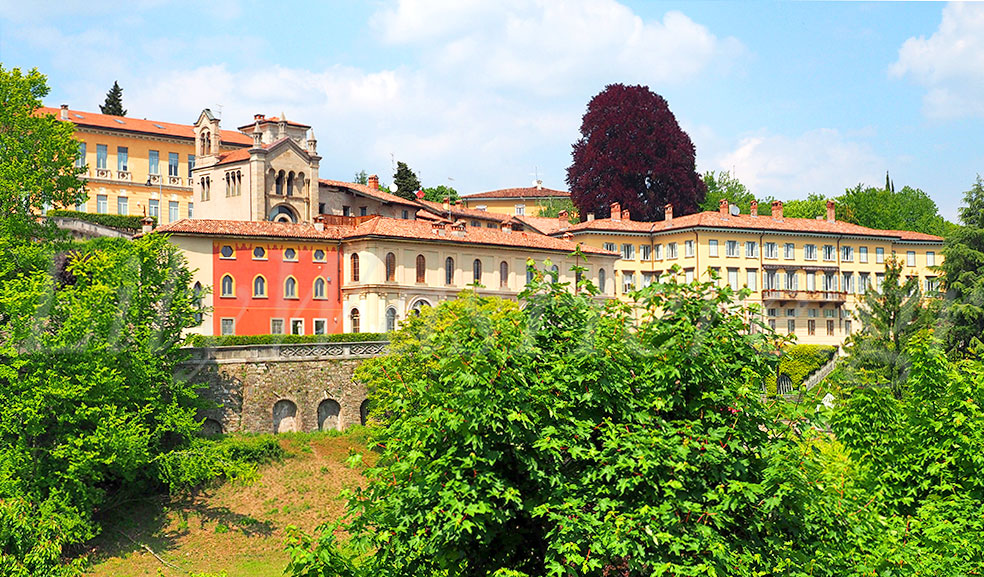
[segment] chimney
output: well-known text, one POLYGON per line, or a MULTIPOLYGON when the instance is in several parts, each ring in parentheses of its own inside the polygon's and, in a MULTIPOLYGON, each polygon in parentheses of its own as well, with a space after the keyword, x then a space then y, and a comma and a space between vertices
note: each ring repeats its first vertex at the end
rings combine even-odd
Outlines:
POLYGON ((565 232, 562 236, 563 240, 571 242, 573 241, 574 237, 573 233, 569 232, 565 232))
POLYGON ((374 174, 369 176, 367 182, 369 187, 374 190, 379 190, 379 176, 374 174))
POLYGON ((782 201, 777 200, 772 202, 772 218, 778 220, 783 220, 783 205, 782 201))
POLYGON ((454 236, 461 237, 465 236, 466 226, 464 221, 457 221, 450 225, 449 226, 451 231, 454 236))
POLYGON ((628 209, 623 209, 621 212, 621 219, 626 221, 630 221, 631 220, 630 215, 630 213, 628 209))
POLYGON ((265 120, 265 115, 263 114, 254 114, 254 121, 257 123, 261 122, 265 120))
POLYGON ((720 215, 725 217, 729 215, 729 200, 722 198, 719 202, 719 211, 720 215))
POLYGON ((673 217, 673 208, 672 204, 666 204, 664 208, 664 221, 668 222, 672 221, 673 217))
POLYGON ((63 103, 60 107, 60 111, 59 116, 60 120, 66 121, 69 120, 68 105, 63 103))
POLYGON ((826 218, 828 222, 835 222, 835 202, 832 200, 828 200, 826 203, 826 218))
POLYGON ((146 234, 151 232, 154 228, 154 221, 150 216, 145 216, 141 221, 142 229, 142 233, 146 234))
POLYGON ((432 222, 432 233, 439 235, 443 235, 445 230, 445 225, 440 222, 432 222))
POLYGON ((512 224, 508 222, 501 224, 501 228, 502 232, 507 233, 511 233, 512 231, 512 224))
POLYGON ((325 219, 324 215, 320 215, 315 216, 313 220, 315 230, 320 231, 324 231, 325 223, 325 219))
POLYGON ((592 212, 590 212, 586 214, 586 221, 589 222, 593 221, 595 218, 595 214, 592 212))
POLYGON ((568 218, 568 212, 565 210, 560 210, 558 214, 558 219, 562 222, 567 222, 568 218))
POLYGON ((619 202, 613 202, 610 206, 610 220, 621 220, 621 208, 619 202))
POLYGON ((538 179, 535 182, 535 188, 538 190, 542 190, 542 180, 538 179))
POLYGON ((450 199, 447 197, 445 197, 442 202, 442 207, 444 211, 450 211, 450 199))
POLYGON ((751 217, 755 217, 758 216, 758 204, 757 200, 752 200, 751 202, 750 215, 751 217))

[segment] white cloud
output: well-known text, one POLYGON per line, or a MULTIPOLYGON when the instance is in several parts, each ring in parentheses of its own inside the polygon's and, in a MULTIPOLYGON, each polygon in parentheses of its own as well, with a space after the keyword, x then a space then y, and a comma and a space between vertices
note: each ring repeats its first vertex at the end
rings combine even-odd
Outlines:
POLYGON ((836 195, 858 183, 878 183, 887 165, 886 161, 865 144, 845 139, 838 131, 830 129, 818 129, 793 137, 763 133, 744 137, 732 151, 720 156, 716 165, 719 170, 729 170, 757 196, 771 196, 783 200, 802 198, 813 192, 829 195, 836 195))
POLYGON ((984 68, 984 4, 966 3, 949 3, 943 10, 942 20, 936 32, 928 38, 920 36, 907 39, 900 48, 898 60, 890 66, 889 73, 898 78, 907 77, 928 90, 924 98, 924 109, 927 115, 940 118, 949 118, 967 116, 984 116, 984 77, 981 73, 984 68))

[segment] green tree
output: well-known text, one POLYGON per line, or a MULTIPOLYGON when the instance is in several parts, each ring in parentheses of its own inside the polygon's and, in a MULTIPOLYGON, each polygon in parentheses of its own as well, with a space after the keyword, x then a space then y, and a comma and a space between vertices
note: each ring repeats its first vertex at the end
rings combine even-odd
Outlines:
MULTIPOLYGON (((738 205, 744 215, 750 213, 751 201, 756 200, 755 196, 736 178, 731 175, 729 171, 722 171, 718 173, 709 170, 702 177, 707 188, 707 192, 703 201, 700 206, 701 211, 718 211, 720 199, 726 199, 731 204, 738 205)), ((771 215, 771 203, 773 199, 769 197, 759 201, 758 214, 763 215, 771 215)))
POLYGON ((7 70, 0 66, 0 236, 27 239, 55 234, 54 226, 40 223, 37 218, 46 207, 55 206, 67 207, 82 201, 84 197, 83 183, 79 178, 85 167, 75 167, 80 145, 74 138, 74 128, 70 123, 60 122, 50 115, 36 114, 42 99, 49 92, 45 77, 34 68, 25 74, 18 68, 7 70))
POLYGON ((433 202, 443 203, 445 200, 449 200, 453 203, 456 203, 459 199, 459 194, 454 188, 442 185, 435 187, 427 187, 423 188, 424 195, 424 199, 433 202))
POLYGON ((959 215, 963 226, 954 230, 947 236, 943 252, 944 260, 940 267, 943 283, 947 296, 946 318, 948 322, 948 332, 946 336, 947 348, 957 354, 967 353, 975 341, 981 339, 984 334, 984 183, 979 175, 973 186, 964 196, 965 205, 960 208, 959 215))
POLYGON ((353 183, 364 185, 368 185, 368 174, 364 169, 354 174, 353 183))
POLYGON ((945 231, 944 220, 938 213, 937 205, 924 191, 906 186, 898 193, 892 188, 884 188, 864 187, 860 184, 855 187, 847 190, 836 199, 838 207, 838 218, 867 227, 886 230, 906 230, 938 235, 943 235, 945 231))
POLYGON ((815 193, 810 193, 806 199, 797 199, 786 201, 784 203, 783 211, 784 217, 793 218, 802 218, 813 219, 817 217, 825 217, 826 213, 826 203, 828 199, 823 195, 815 193))
POLYGON ((107 93, 104 104, 100 105, 100 110, 102 114, 118 116, 126 116, 127 112, 123 107, 122 97, 123 91, 116 80, 111 88, 107 93))
POLYGON ((568 198, 547 198, 538 201, 539 210, 537 214, 539 217, 552 218, 558 218, 560 211, 567 211, 569 223, 575 224, 580 221, 579 214, 572 201, 568 198))
POLYGON ((417 176, 411 168, 403 161, 398 161, 396 172, 393 177, 393 182, 397 190, 395 194, 403 198, 410 200, 415 200, 417 192, 421 189, 421 184, 417 176))
POLYGON ((886 260, 884 277, 877 290, 869 289, 860 300, 856 315, 863 328, 850 337, 847 344, 848 364, 859 382, 876 386, 888 386, 897 399, 901 397, 909 366, 909 360, 905 353, 907 343, 911 337, 931 323, 939 304, 933 301, 932 305, 924 305, 917 277, 902 278, 903 263, 891 256, 886 260))

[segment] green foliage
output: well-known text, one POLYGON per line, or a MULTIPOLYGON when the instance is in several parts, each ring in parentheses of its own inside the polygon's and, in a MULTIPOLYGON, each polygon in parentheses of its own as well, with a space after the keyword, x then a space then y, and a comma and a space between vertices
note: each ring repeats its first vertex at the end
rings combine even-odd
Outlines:
MULTIPOLYGON (((784 202, 783 213, 784 217, 791 218, 803 218, 812 219, 818 217, 825 217, 826 213, 826 204, 827 198, 820 194, 812 193, 805 199, 795 199, 784 202)), ((843 219, 842 212, 837 214, 837 217, 843 219)))
MULTIPOLYGON (((47 212, 47 216, 52 217, 62 217, 73 218, 90 222, 113 228, 129 231, 139 231, 142 227, 142 216, 133 216, 89 213, 70 210, 51 210, 47 212)), ((156 227, 157 222, 157 217, 151 217, 156 227)))
POLYGON ((187 346, 203 348, 234 346, 276 344, 324 343, 331 342, 353 342, 384 341, 388 340, 390 335, 386 333, 342 333, 338 334, 314 335, 238 335, 222 336, 188 335, 187 346))
POLYGON ((577 209, 569 198, 557 199, 559 198, 548 198, 539 200, 537 204, 539 208, 537 216, 547 218, 558 218, 561 211, 567 211, 568 217, 568 221, 572 224, 580 223, 580 217, 577 209))
POLYGON ((454 188, 442 185, 438 185, 440 186, 423 188, 424 196, 424 200, 441 203, 449 199, 452 203, 456 203, 459 199, 459 194, 454 188))
POLYGON ((784 374, 789 377, 795 390, 801 386, 808 376, 829 362, 837 354, 837 346, 798 344, 783 347, 778 367, 776 373, 769 376, 766 382, 768 394, 776 394, 776 375, 784 374))
POLYGON ((116 80, 111 89, 107 92, 104 104, 100 105, 100 110, 102 114, 118 116, 126 116, 127 112, 123 107, 122 98, 123 91, 116 80))
POLYGON ((960 217, 964 225, 947 237, 943 251, 944 261, 940 267, 943 283, 947 293, 946 317, 949 327, 946 340, 948 350, 956 354, 965 354, 984 334, 984 183, 978 175, 976 182, 964 197, 965 206, 960 208, 960 217))
POLYGON ((364 185, 368 185, 368 174, 364 169, 354 174, 353 183, 364 185))
POLYGON ((838 217, 849 222, 876 229, 891 230, 907 230, 943 236, 945 229, 944 220, 939 214, 935 203, 924 191, 906 186, 898 193, 893 189, 869 187, 864 188, 859 184, 855 188, 849 189, 836 199, 838 207, 838 217))
MULTIPOLYGON (((713 171, 707 171, 702 177, 707 188, 707 192, 703 201, 700 205, 700 211, 718 211, 720 199, 726 199, 731 204, 737 205, 743 214, 749 214, 751 209, 751 202, 757 198, 736 178, 731 175, 729 171, 722 171, 718 174, 713 171)), ((759 201, 757 215, 771 215, 771 204, 774 199, 767 197, 759 201)))
POLYGON ((211 482, 222 479, 248 481, 255 479, 258 465, 282 460, 287 455, 275 438, 268 436, 251 435, 247 436, 236 435, 213 439, 197 438, 184 448, 162 454, 153 462, 159 471, 160 478, 169 488, 172 493, 192 490, 211 482))
POLYGON ((0 236, 16 236, 25 239, 58 236, 58 229, 35 218, 48 206, 70 206, 84 200, 83 182, 78 178, 85 168, 74 166, 80 147, 74 137, 74 127, 71 123, 61 122, 51 115, 34 115, 49 90, 44 76, 34 69, 25 74, 18 68, 7 70, 0 65, 0 236))
POLYGON ((411 168, 403 161, 398 161, 396 172, 393 177, 393 183, 396 188, 396 195, 409 200, 416 200, 416 194, 421 188, 421 184, 417 176, 411 168))

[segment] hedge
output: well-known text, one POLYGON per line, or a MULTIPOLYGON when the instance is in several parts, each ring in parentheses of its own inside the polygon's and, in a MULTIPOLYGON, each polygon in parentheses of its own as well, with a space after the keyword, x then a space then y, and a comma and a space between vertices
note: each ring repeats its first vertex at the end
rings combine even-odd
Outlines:
MULTIPOLYGON (((782 352, 777 374, 785 374, 791 379, 793 390, 798 390, 808 376, 831 360, 838 350, 836 346, 799 344, 785 347, 782 352)), ((776 375, 770 375, 766 382, 767 391, 769 395, 776 395, 776 375)))
POLYGON ((278 344, 295 344, 312 343, 345 342, 384 341, 390 340, 387 333, 343 333, 339 334, 313 335, 288 335, 278 334, 256 335, 209 336, 199 335, 189 335, 185 346, 200 348, 208 348, 228 346, 240 346, 278 344))
MULTIPOLYGON (((74 211, 70 210, 51 210, 47 212, 47 217, 60 217, 73 218, 117 229, 121 229, 131 231, 138 231, 142 229, 142 216, 131 216, 104 214, 98 214, 74 211)), ((156 228, 157 220, 155 217, 151 217, 156 228)))

